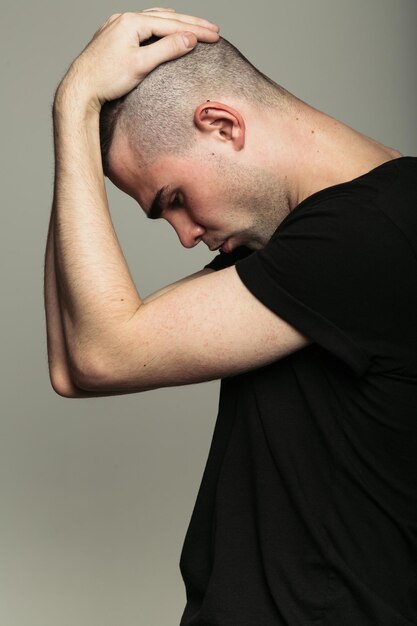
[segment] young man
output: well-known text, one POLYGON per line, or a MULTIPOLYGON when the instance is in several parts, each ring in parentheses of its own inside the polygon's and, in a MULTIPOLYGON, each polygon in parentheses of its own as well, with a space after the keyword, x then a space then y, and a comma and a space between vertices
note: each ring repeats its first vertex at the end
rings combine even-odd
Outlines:
POLYGON ((181 569, 188 594, 181 626, 266 626, 289 624, 406 626, 417 621, 417 424, 415 419, 417 404, 417 261, 416 160, 375 142, 304 103, 260 73, 206 21, 158 8, 139 13, 112 15, 73 64, 57 91, 54 106, 56 184, 46 258, 45 290, 51 382, 55 390, 66 398, 114 394, 222 378, 220 409, 209 458, 181 557, 181 569), (137 200, 149 218, 163 217, 174 227, 183 246, 192 247, 201 241, 221 254, 206 269, 142 301, 131 279, 109 217, 102 170, 121 189, 137 200), (160 38, 147 45, 138 45, 154 36, 160 38))

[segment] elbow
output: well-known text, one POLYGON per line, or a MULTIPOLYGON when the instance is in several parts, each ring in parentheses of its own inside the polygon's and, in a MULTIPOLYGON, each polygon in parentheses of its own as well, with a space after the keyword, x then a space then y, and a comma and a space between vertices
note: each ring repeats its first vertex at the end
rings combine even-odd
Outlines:
POLYGON ((86 392, 88 377, 84 366, 83 368, 77 367, 76 362, 67 355, 65 359, 59 358, 54 355, 49 354, 49 375, 51 386, 56 394, 64 398, 84 398, 90 396, 86 392), (84 386, 84 381, 86 381, 86 389, 84 386))
POLYGON ((82 351, 83 353, 73 354, 70 360, 71 376, 73 383, 77 388, 86 392, 96 392, 106 390, 106 384, 109 385, 109 377, 107 369, 104 365, 104 360, 96 355, 82 351))
POLYGON ((69 377, 67 372, 60 371, 55 368, 50 368, 50 382, 52 387, 56 394, 64 398, 79 398, 83 396, 81 389, 77 387, 73 380, 69 377))
POLYGON ((115 375, 118 369, 117 365, 110 356, 89 348, 88 350, 83 350, 75 354, 70 358, 71 376, 74 385, 85 394, 107 394, 123 390, 123 380, 120 385, 120 382, 115 375))
POLYGON ((92 346, 72 354, 70 358, 71 376, 74 385, 85 393, 110 395, 123 393, 147 391, 158 387, 160 385, 154 385, 134 368, 134 374, 128 356, 129 351, 121 349, 120 342, 116 348, 98 348, 92 346))

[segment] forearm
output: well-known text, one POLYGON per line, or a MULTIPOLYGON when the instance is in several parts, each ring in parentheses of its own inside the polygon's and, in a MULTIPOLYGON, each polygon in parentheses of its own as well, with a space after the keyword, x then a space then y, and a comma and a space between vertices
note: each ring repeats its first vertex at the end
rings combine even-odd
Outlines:
POLYGON ((54 216, 52 212, 49 229, 46 248, 45 261, 44 292, 46 318, 48 361, 51 383, 56 393, 67 398, 82 398, 95 397, 109 394, 87 392, 76 386, 73 380, 69 361, 61 315, 61 310, 58 293, 55 270, 53 237, 54 223, 54 216))
POLYGON ((108 208, 101 162, 98 127, 100 115, 92 109, 75 106, 67 93, 58 96, 54 109, 54 131, 56 171, 53 210, 55 215, 54 224, 54 254, 64 332, 71 366, 77 377, 77 368, 96 351, 96 358, 100 359, 100 346, 114 338, 116 329, 133 316, 141 303, 115 234, 108 208))
MULTIPOLYGON (((75 384, 67 350, 58 292, 54 262, 54 249, 53 240, 54 216, 52 212, 47 241, 45 260, 44 292, 47 334, 48 361, 51 384, 56 393, 66 398, 76 398, 81 399, 103 397, 119 395, 117 391, 106 392, 102 391, 86 391, 75 384)), ((129 393, 127 389, 119 393, 129 393)))

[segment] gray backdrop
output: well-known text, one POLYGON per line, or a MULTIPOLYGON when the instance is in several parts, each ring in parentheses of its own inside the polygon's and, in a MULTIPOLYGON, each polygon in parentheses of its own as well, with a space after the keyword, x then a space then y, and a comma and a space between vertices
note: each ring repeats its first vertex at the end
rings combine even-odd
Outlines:
MULTIPOLYGON (((186 600, 177 562, 208 452, 217 409, 218 383, 98 400, 65 400, 54 394, 48 380, 44 331, 42 288, 43 255, 52 190, 53 162, 50 113, 53 90, 66 68, 103 21, 113 12, 146 8, 107 0, 1 2, 1 70, 2 276, 0 470, 0 626, 176 626, 186 600)), ((223 35, 237 45, 260 69, 308 102, 408 155, 417 154, 416 0, 260 0, 256 2, 180 0, 174 6, 181 11, 205 16, 221 25, 223 35)), ((108 189, 115 222, 134 277, 143 295, 199 268, 211 257, 203 245, 191 251, 182 249, 169 225, 146 222, 134 202, 114 189, 108 189)))

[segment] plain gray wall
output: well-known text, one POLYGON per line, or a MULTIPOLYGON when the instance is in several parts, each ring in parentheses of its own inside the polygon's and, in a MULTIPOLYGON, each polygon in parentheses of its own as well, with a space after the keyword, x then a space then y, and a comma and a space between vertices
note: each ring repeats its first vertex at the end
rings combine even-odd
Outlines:
MULTIPOLYGON (((177 563, 207 455, 216 414, 218 383, 98 400, 64 400, 52 392, 47 373, 42 294, 43 255, 52 192, 53 162, 50 110, 54 88, 72 60, 110 13, 141 8, 105 0, 40 1, 36 2, 1 2, 1 157, 2 351, 0 445, 0 626, 176 626, 186 600, 177 563)), ((223 35, 237 45, 255 65, 304 100, 406 154, 417 154, 416 0, 283 0, 254 2, 183 0, 174 4, 179 11, 205 16, 221 25, 223 35)), ((212 255, 202 246, 190 251, 181 248, 167 224, 147 223, 132 200, 109 187, 110 202, 116 227, 139 290, 143 295, 201 267, 212 255)))

